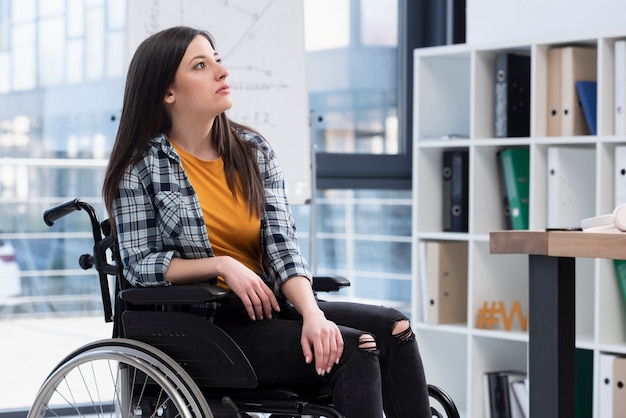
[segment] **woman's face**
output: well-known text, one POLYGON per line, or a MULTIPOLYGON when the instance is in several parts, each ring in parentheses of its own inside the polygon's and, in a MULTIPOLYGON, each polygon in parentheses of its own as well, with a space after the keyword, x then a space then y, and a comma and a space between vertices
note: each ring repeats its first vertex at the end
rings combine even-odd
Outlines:
POLYGON ((175 113, 191 116, 196 115, 203 118, 208 117, 212 118, 224 112, 232 107, 232 100, 227 79, 229 73, 225 67, 220 64, 219 56, 205 37, 198 35, 189 45, 180 63, 176 73, 174 82, 167 91, 164 101, 171 106, 175 113))

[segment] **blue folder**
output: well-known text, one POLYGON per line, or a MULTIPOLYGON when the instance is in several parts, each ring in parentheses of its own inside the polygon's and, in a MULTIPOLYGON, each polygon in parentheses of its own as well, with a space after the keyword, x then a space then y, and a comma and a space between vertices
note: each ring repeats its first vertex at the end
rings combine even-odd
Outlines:
POLYGON ((576 88, 583 110, 591 135, 596 135, 597 117, 597 82, 593 81, 576 81, 576 88))

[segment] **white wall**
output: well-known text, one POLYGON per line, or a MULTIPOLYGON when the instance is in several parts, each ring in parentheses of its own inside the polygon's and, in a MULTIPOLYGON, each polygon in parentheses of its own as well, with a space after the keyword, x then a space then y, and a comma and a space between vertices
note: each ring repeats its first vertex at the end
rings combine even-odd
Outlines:
POLYGON ((571 39, 579 39, 611 35, 626 35, 626 0, 467 0, 467 43, 475 44, 524 41, 571 39))

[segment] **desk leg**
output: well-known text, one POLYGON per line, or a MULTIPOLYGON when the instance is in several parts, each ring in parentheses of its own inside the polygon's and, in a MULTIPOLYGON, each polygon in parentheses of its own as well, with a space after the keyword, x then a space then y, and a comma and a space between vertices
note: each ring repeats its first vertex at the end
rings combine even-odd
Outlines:
POLYGON ((538 255, 529 255, 529 366, 530 396, 530 416, 534 418, 547 417, 556 418, 575 417, 575 259, 568 257, 554 257, 538 255))

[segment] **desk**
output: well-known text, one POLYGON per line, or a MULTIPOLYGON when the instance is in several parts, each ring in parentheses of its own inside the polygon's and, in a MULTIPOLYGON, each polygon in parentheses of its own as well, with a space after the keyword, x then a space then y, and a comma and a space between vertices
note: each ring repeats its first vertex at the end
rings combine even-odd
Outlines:
POLYGON ((550 417, 555 418, 575 417, 575 257, 595 258, 626 259, 626 233, 617 232, 543 231, 517 231, 496 231, 490 233, 490 253, 495 254, 529 254, 529 317, 528 372, 530 384, 530 416, 534 418, 550 417))

